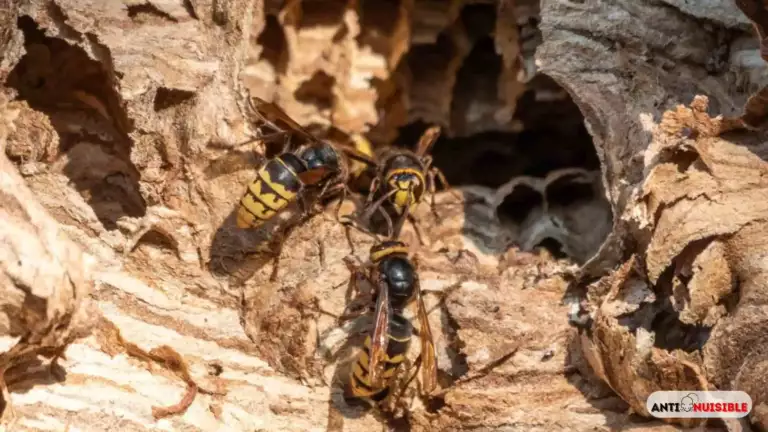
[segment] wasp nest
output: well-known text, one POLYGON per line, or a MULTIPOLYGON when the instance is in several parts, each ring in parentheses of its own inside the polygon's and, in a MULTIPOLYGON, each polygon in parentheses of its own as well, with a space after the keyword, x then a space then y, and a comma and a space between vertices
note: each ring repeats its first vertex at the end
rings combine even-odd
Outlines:
POLYGON ((767 29, 762 2, 743 0, 602 2, 557 0, 232 1, 166 0, 111 2, 12 0, 0 10, 0 149, 0 236, 0 277, 5 295, 0 310, 2 426, 36 430, 92 429, 371 430, 386 422, 395 430, 612 429, 672 430, 675 426, 626 414, 646 416, 644 400, 655 389, 735 389, 750 392, 755 409, 741 424, 726 422, 729 429, 768 428, 764 214, 766 75, 760 47, 767 29), (275 152, 259 141, 243 144, 257 133, 246 103, 249 94, 276 103, 301 124, 363 133, 377 146, 410 146, 430 123, 444 130, 431 153, 455 188, 437 194, 435 213, 423 203, 402 233, 419 259, 419 274, 438 354, 439 391, 420 399, 411 386, 395 419, 360 414, 339 403, 338 382, 349 378, 342 366, 371 324, 362 319, 340 326, 337 317, 353 306, 366 306, 351 292, 345 257, 365 258, 373 240, 353 230, 350 242, 330 211, 311 218, 285 237, 275 280, 270 232, 246 233, 236 227, 232 211, 256 168, 275 152))

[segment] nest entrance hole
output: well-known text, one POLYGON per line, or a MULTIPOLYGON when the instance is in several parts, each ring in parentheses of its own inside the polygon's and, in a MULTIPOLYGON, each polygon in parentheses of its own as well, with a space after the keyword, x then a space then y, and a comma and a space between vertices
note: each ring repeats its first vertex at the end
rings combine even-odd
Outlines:
MULTIPOLYGON (((443 115, 443 133, 431 150, 434 166, 441 168, 451 186, 478 185, 498 190, 522 177, 531 177, 530 183, 524 182, 508 191, 499 201, 497 212, 499 219, 519 226, 519 231, 535 231, 546 225, 553 234, 542 232, 538 237, 521 235, 517 245, 525 243, 527 247, 548 249, 555 258, 565 255, 580 262, 603 241, 608 232, 577 234, 585 238, 583 247, 576 244, 581 240, 568 239, 571 231, 583 229, 575 219, 599 218, 600 231, 611 225, 610 206, 592 181, 585 180, 585 174, 598 173, 600 166, 592 139, 586 128, 583 115, 566 90, 551 78, 541 73, 530 74, 527 65, 534 56, 530 46, 538 33, 538 19, 518 19, 518 33, 521 61, 516 72, 506 64, 496 39, 497 25, 496 7, 488 4, 471 4, 462 8, 459 18, 460 27, 471 45, 462 58, 449 89, 450 108, 436 111, 429 116, 443 115), (574 170, 579 172, 572 179, 568 175, 558 176, 565 170, 574 170), (600 210, 591 212, 585 207, 594 206, 600 210)), ((442 32, 434 44, 417 44, 418 50, 411 48, 405 59, 416 81, 418 77, 431 75, 413 68, 435 68, 429 62, 407 61, 412 57, 427 58, 430 50, 439 53, 444 52, 444 38, 455 29, 442 32)), ((421 134, 430 124, 419 118, 399 128, 392 145, 414 150, 421 134)), ((411 100, 411 105, 419 108, 415 112, 423 111, 422 102, 411 100)), ((599 184, 599 175, 594 177, 599 184)))
MULTIPOLYGON (((497 129, 492 129, 464 136, 450 136, 445 132, 432 147, 434 165, 442 170, 452 186, 479 185, 496 189, 521 176, 543 179, 559 170, 576 168, 590 172, 599 172, 599 163, 591 137, 585 127, 582 114, 564 90, 547 76, 538 76, 531 81, 532 88, 527 89, 519 100, 512 122, 518 122, 522 129, 511 133, 507 124, 499 124, 497 129), (544 87, 545 97, 536 96, 544 87)), ((533 213, 543 208, 546 199, 549 208, 559 208, 561 214, 569 208, 583 210, 584 202, 594 202, 602 208, 610 208, 606 199, 594 191, 592 185, 579 183, 567 176, 557 179, 540 191, 523 184, 518 185, 502 200, 496 211, 500 220, 522 225, 533 213)), ((394 145, 415 150, 414 145, 428 125, 420 120, 402 127, 394 145)), ((563 242, 548 236, 534 244, 534 248, 546 248, 555 258, 574 257, 565 252, 563 242)), ((488 78, 478 74, 475 79, 480 81, 488 78)))
MULTIPOLYGON (((599 169, 599 163, 592 140, 584 124, 584 117, 567 92, 551 78, 540 73, 521 80, 521 76, 530 73, 524 70, 526 59, 516 66, 506 67, 494 33, 498 32, 497 9, 493 4, 477 3, 466 5, 462 8, 456 24, 443 30, 434 43, 413 45, 404 59, 415 79, 423 75, 433 80, 440 76, 434 69, 444 66, 422 60, 436 56, 453 58, 455 51, 463 51, 453 80, 442 81, 439 86, 448 85, 450 105, 441 136, 432 148, 435 165, 443 171, 452 185, 480 185, 497 188, 517 176, 543 177, 555 170, 567 168, 599 169), (458 28, 471 47, 467 50, 458 48, 457 42, 449 43, 458 28), (446 43, 454 49, 446 51, 446 43)), ((393 145, 413 149, 420 135, 429 125, 419 119, 400 127, 393 145)), ((538 19, 518 19, 518 43, 521 57, 533 57, 528 43, 538 32, 538 19)), ((433 85, 432 81, 415 84, 433 85)), ((411 105, 421 102, 412 100, 411 105)))
POLYGON ((146 205, 139 189, 139 173, 130 158, 132 143, 128 135, 132 127, 116 90, 116 77, 104 65, 90 58, 82 48, 70 44, 62 39, 45 36, 44 30, 27 15, 18 19, 18 27, 24 35, 25 54, 10 73, 6 85, 18 91, 17 100, 25 100, 30 107, 47 115, 59 138, 58 154, 67 157, 62 171, 93 210, 106 229, 116 229, 118 219, 124 216, 141 217, 146 213, 146 205))
MULTIPOLYGON (((536 96, 537 88, 528 89, 518 101, 516 111, 512 121, 521 125, 521 131, 511 133, 509 124, 498 124, 496 128, 465 136, 451 136, 444 132, 434 145, 431 152, 436 166, 443 171, 451 185, 479 185, 496 188, 519 176, 543 177, 555 170, 569 168, 580 168, 588 170, 599 170, 599 162, 591 137, 585 127, 583 115, 564 90, 548 77, 541 75, 531 81, 549 89, 548 94, 562 92, 557 100, 543 100, 536 96)), ((425 122, 418 120, 401 127, 393 145, 414 150, 420 136, 428 126, 425 122)), ((482 74, 474 78, 479 81, 486 79, 482 74)))

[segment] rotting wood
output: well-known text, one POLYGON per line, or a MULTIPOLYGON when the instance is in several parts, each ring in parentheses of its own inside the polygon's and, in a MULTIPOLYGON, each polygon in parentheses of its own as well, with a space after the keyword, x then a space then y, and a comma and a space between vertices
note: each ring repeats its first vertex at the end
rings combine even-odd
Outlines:
MULTIPOLYGON (((206 175, 210 164, 255 133, 244 111, 247 92, 275 100, 302 123, 334 124, 355 133, 374 127, 386 143, 416 117, 443 122, 450 133, 453 115, 443 104, 454 99, 449 90, 471 48, 460 10, 465 1, 437 11, 433 1, 404 1, 387 13, 390 31, 373 38, 353 1, 329 2, 327 8, 291 2, 286 10, 254 0, 158 2, 126 7, 116 2, 35 1, 0 9, 0 76, 5 84, 0 105, 0 145, 9 159, 0 155, 0 228, 4 298, 0 363, 11 392, 3 391, 3 421, 31 430, 185 428, 247 430, 368 430, 382 427, 374 416, 352 418, 332 386, 365 321, 340 329, 335 322, 351 300, 343 257, 367 254, 371 239, 353 232, 353 252, 331 215, 318 215, 292 233, 285 246, 277 285, 269 285, 269 261, 258 254, 262 234, 237 231, 231 213, 253 167, 216 177, 206 175), (102 334, 84 331, 102 314, 141 354, 176 366, 159 369, 111 347, 102 334), (419 62, 408 56, 427 50, 445 61, 445 71, 408 70, 419 62)), ((607 243, 572 276, 572 263, 538 252, 506 247, 515 237, 496 220, 497 191, 481 187, 463 187, 461 200, 439 194, 440 225, 424 205, 416 214, 431 244, 418 250, 431 323, 437 339, 441 392, 425 405, 405 394, 411 414, 404 422, 414 430, 451 429, 672 430, 661 422, 636 423, 626 408, 643 415, 643 399, 652 389, 677 385, 742 389, 753 395, 753 424, 766 429, 766 295, 764 279, 764 157, 760 92, 767 85, 758 42, 743 29, 736 6, 727 0, 701 0, 700 10, 677 2, 543 0, 538 7, 515 1, 514 13, 538 15, 542 41, 535 66, 565 88, 583 114, 600 160, 600 176, 615 221, 607 243), (569 328, 563 296, 575 280, 594 319, 590 331, 569 328)), ((507 118, 520 93, 521 69, 532 70, 531 46, 504 46, 521 43, 515 28, 496 29, 494 41, 505 66, 497 96, 508 105, 476 124, 507 118)))

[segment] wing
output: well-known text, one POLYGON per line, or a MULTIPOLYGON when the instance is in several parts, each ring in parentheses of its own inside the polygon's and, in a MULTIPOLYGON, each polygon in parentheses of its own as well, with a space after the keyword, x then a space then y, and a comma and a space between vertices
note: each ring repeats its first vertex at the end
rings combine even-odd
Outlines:
POLYGON ((441 133, 441 129, 439 125, 430 127, 424 132, 419 140, 416 152, 418 156, 422 156, 428 153, 431 147, 436 141, 439 137, 441 133))
POLYGON ((354 147, 349 145, 343 144, 336 144, 337 148, 342 151, 351 159, 373 167, 377 166, 376 160, 372 157, 358 150, 354 147))
POLYGON ((276 104, 267 102, 260 98, 253 96, 249 97, 249 103, 253 111, 261 120, 272 128, 278 131, 290 131, 298 134, 303 138, 310 142, 317 141, 317 138, 289 116, 276 104))
POLYGON ((388 342, 389 320, 391 309, 387 284, 380 280, 377 285, 378 290, 374 322, 374 330, 371 339, 371 345, 368 368, 371 385, 375 388, 381 387, 381 374, 383 367, 381 363, 386 357, 388 342))
POLYGON ((422 388, 425 394, 431 393, 435 388, 437 384, 437 371, 436 352, 425 306, 423 300, 419 283, 417 279, 416 284, 416 290, 418 306, 418 315, 420 323, 421 354, 422 368, 422 388))
POLYGON ((322 136, 326 139, 331 141, 335 143, 346 143, 351 141, 352 139, 349 134, 345 132, 339 128, 333 125, 330 125, 325 127, 321 134, 317 134, 322 136))
POLYGON ((372 164, 376 164, 375 158, 375 154, 372 143, 363 135, 358 133, 351 136, 347 142, 351 143, 354 149, 353 151, 356 156, 360 158, 360 160, 364 162, 366 161, 372 164))

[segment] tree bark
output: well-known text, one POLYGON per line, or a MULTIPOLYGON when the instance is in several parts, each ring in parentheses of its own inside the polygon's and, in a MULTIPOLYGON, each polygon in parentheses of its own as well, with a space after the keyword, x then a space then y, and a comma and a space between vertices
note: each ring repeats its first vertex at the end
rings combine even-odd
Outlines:
MULTIPOLYGON (((670 424, 648 418, 644 400, 657 389, 734 389, 749 392, 755 406, 748 422, 725 421, 728 430, 768 430, 768 306, 765 278, 766 164, 760 93, 768 79, 749 18, 760 32, 761 5, 726 0, 674 1, 509 1, 291 2, 241 0, 11 1, 0 7, 0 149, 0 306, 0 375, 7 386, 0 405, 3 425, 24 430, 373 430, 385 423, 397 430, 670 430, 699 423, 678 420, 670 424), (472 185, 437 194, 437 217, 423 204, 415 213, 425 245, 410 224, 403 233, 415 256, 438 352, 439 388, 426 402, 416 396, 416 384, 404 392, 396 419, 365 415, 343 403, 339 386, 370 322, 364 317, 339 326, 337 318, 366 299, 353 292, 344 258, 351 254, 364 261, 374 240, 354 230, 349 245, 331 210, 304 221, 285 237, 275 282, 270 281, 274 263, 267 240, 277 229, 248 232, 236 228, 233 209, 265 154, 262 144, 238 145, 257 133, 246 102, 249 95, 276 102, 301 124, 333 125, 348 132, 365 133, 380 146, 394 142, 400 127, 419 120, 444 125, 444 135, 457 138, 494 130, 516 131, 513 116, 537 73, 549 76, 565 89, 584 116, 601 169, 555 170, 543 179, 515 175, 500 189, 472 185), (486 26, 502 65, 493 80, 465 81, 461 72, 486 26), (525 222, 503 219, 498 210, 512 193, 523 188, 541 196, 543 204, 529 205, 525 222), (572 260, 511 246, 510 242, 533 246, 545 237, 556 237, 572 260), (586 185, 589 198, 559 202, 552 189, 559 183, 586 185), (497 20, 487 25, 468 19, 469 3, 495 6, 497 20), (541 19, 535 37, 528 36, 532 18, 541 19)), ((409 360, 418 356, 417 337, 409 360)))

